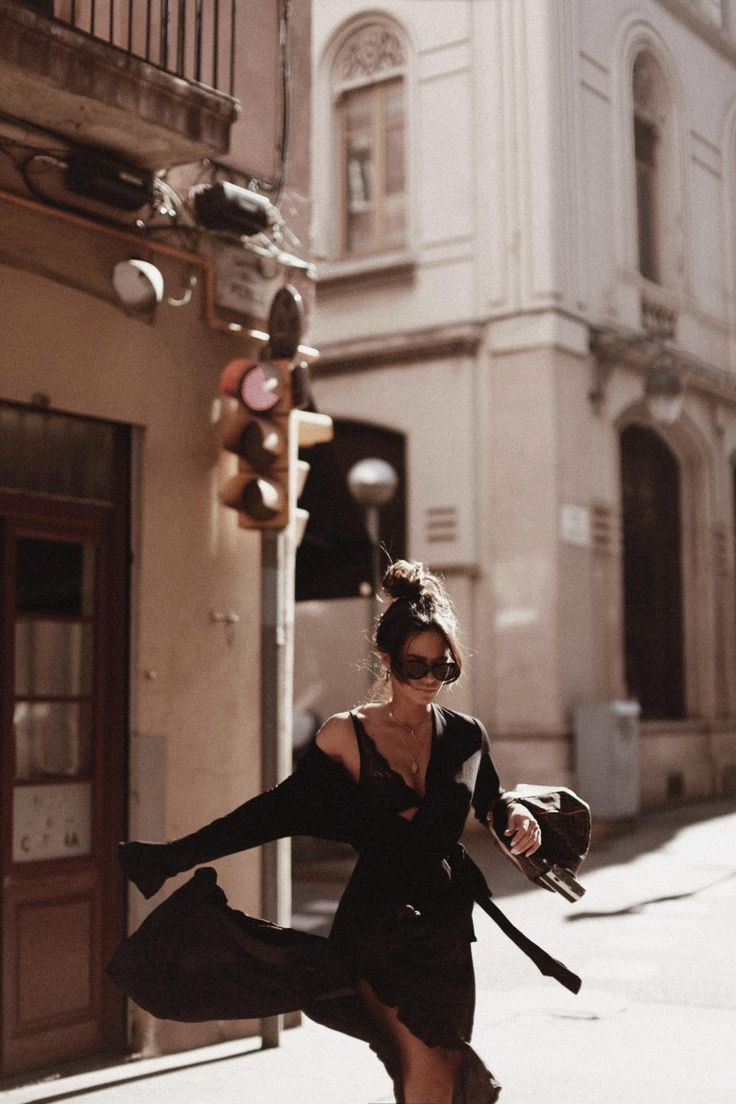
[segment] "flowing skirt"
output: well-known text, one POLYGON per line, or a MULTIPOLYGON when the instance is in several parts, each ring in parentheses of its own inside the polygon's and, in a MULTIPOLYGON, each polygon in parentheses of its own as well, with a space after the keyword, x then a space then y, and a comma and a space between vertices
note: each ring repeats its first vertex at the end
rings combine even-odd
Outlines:
POLYGON ((320 1024, 367 1042, 381 1060, 394 1084, 396 1100, 401 1104, 400 1071, 392 1046, 374 1022, 356 989, 356 977, 368 979, 381 1002, 397 1009, 399 1017, 416 1036, 431 1046, 454 1046, 462 1052, 457 1076, 452 1104, 493 1104, 501 1088, 469 1045, 474 1003, 474 982, 468 930, 422 917, 401 919, 382 932, 380 939, 358 935, 346 953, 345 928, 330 939, 289 928, 282 928, 230 908, 211 868, 200 868, 189 881, 158 906, 123 944, 106 969, 111 979, 145 1010, 160 1018, 183 1021, 258 1018, 299 1010, 320 1024))

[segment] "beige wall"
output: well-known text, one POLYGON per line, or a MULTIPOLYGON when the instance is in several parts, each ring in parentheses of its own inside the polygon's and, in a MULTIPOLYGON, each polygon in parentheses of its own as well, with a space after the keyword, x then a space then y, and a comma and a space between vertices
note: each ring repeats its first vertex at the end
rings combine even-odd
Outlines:
MULTIPOLYGON (((184 310, 161 304, 153 325, 131 317, 85 292, 15 269, 2 267, 0 398, 27 403, 37 391, 48 395, 53 409, 125 422, 138 428, 139 462, 133 507, 134 565, 131 707, 132 766, 130 819, 131 834, 157 839, 176 837, 229 810, 260 789, 258 537, 238 529, 236 515, 219 507, 216 493, 229 461, 221 457, 213 413, 220 367, 243 348, 242 340, 210 329, 203 315, 201 286, 184 310), (211 622, 213 611, 235 610, 241 621, 230 628, 211 622)), ((241 1032, 238 1025, 204 1025, 184 1028, 151 1021, 136 1009, 134 1040, 150 1050, 172 1049, 241 1032)), ((259 856, 255 853, 222 862, 222 882, 240 907, 259 912, 259 856)), ((120 242, 94 236, 97 271, 107 274, 120 254, 120 242)), ((175 287, 184 275, 181 264, 157 257, 168 283, 175 287)), ((131 893, 131 925, 137 924, 148 907, 137 894, 131 893)), ((79 250, 84 252, 93 231, 77 230, 79 250)), ((53 265, 54 238, 48 241, 48 265, 53 265)))
POLYGON ((545 350, 494 357, 491 366, 491 396, 488 431, 491 465, 489 474, 490 530, 486 555, 493 608, 494 644, 493 677, 497 689, 493 726, 502 733, 555 731, 560 727, 562 709, 558 663, 559 598, 555 516, 557 507, 559 474, 555 465, 556 439, 556 408, 554 360, 545 350))
MULTIPOLYGON (((84 220, 84 216, 132 224, 133 217, 77 198, 72 204, 82 217, 68 216, 30 197, 21 177, 6 157, 0 165, 0 190, 16 194, 0 201, 0 399, 28 404, 38 392, 48 396, 51 409, 117 421, 134 427, 132 546, 129 829, 131 837, 163 840, 181 835, 232 809, 261 789, 260 678, 260 564, 258 535, 238 529, 236 514, 219 506, 218 490, 236 462, 219 451, 218 376, 227 360, 259 351, 243 334, 228 332, 226 321, 263 327, 271 296, 286 270, 269 284, 257 274, 258 310, 250 311, 250 292, 223 306, 223 290, 211 282, 205 257, 180 252, 181 234, 167 234, 168 248, 134 231, 127 233, 84 220), (125 314, 114 296, 111 279, 114 263, 136 256, 156 263, 166 280, 165 298, 150 321, 125 314), (179 308, 167 300, 183 296, 196 275, 191 301, 179 308), (212 618, 233 612, 240 620, 228 626, 212 618)), ((273 183, 280 174, 281 104, 279 7, 265 0, 256 4, 237 28, 236 46, 247 38, 247 49, 236 49, 236 90, 242 106, 225 161, 238 184, 253 178, 273 183)), ((285 247, 308 257, 310 213, 310 2, 291 5, 289 24, 290 124, 286 175, 278 196, 279 209, 293 237, 285 247)), ((132 1005, 132 1046, 146 1053, 173 1051, 255 1031, 257 1024, 227 1023, 180 1025, 154 1020, 132 1005)), ((261 911, 259 852, 221 861, 221 884, 236 906, 257 914, 261 911)), ((201 163, 174 168, 167 179, 185 197, 191 182, 211 179, 201 163)), ((54 200, 69 203, 58 167, 48 167, 45 184, 54 200)), ((64 142, 24 127, 10 127, 14 138, 64 146, 64 142)), ((131 891, 129 923, 134 928, 153 905, 131 891)), ((291 273, 310 307, 311 290, 302 276, 291 273)), ((221 45, 221 64, 228 64, 229 35, 221 45)), ((233 246, 241 266, 249 255, 233 246)))

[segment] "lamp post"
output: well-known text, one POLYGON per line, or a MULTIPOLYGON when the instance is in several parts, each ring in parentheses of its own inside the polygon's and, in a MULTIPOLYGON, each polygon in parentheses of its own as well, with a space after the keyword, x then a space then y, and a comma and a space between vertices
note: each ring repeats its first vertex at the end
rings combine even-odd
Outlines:
POLYGON ((365 511, 366 526, 371 544, 371 583, 372 591, 368 606, 368 638, 370 643, 372 636, 376 604, 381 582, 380 575, 379 544, 380 537, 379 522, 379 512, 381 507, 389 503, 394 496, 398 487, 399 477, 392 465, 378 458, 367 458, 356 463, 349 471, 347 477, 348 487, 354 499, 365 511))

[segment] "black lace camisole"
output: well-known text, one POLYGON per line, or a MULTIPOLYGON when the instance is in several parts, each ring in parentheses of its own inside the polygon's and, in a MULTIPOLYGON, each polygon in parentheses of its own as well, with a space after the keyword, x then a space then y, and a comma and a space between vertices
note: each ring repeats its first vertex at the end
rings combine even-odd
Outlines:
POLYGON ((422 794, 408 784, 401 774, 389 764, 365 729, 359 717, 352 710, 350 714, 355 730, 360 756, 360 769, 359 784, 368 791, 374 801, 382 807, 398 813, 418 806, 422 800, 422 794))

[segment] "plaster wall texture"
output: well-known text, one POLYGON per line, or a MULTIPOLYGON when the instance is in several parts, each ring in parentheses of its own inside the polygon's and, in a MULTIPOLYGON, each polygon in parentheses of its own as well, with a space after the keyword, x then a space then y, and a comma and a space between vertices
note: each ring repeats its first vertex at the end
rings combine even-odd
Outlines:
MULTIPOLYGON (((381 370, 360 372, 350 376, 338 375, 315 380, 314 393, 318 408, 334 417, 348 417, 380 425, 407 434, 407 470, 409 482, 407 540, 412 555, 444 573, 470 649, 469 669, 484 673, 471 626, 475 620, 476 587, 467 576, 467 568, 475 565, 474 549, 477 537, 477 489, 470 480, 458 480, 458 468, 474 455, 478 410, 474 401, 477 367, 474 359, 466 356, 425 364, 405 364, 390 373, 391 386, 384 386, 390 375, 381 370), (449 507, 454 510, 456 541, 433 541, 430 529, 430 511, 449 507), (412 432, 420 419, 423 433, 412 432), (456 544, 464 551, 458 558, 456 544)), ((354 635, 351 643, 341 637, 338 645, 330 615, 316 622, 314 613, 300 603, 297 607, 297 652, 294 666, 300 683, 309 664, 307 641, 313 641, 307 627, 319 628, 326 653, 345 656, 353 670, 363 664, 367 651, 367 629, 354 635)), ((461 710, 471 708, 474 678, 455 687, 447 704, 461 710)), ((326 690, 322 712, 340 701, 340 693, 326 690)), ((347 680, 346 691, 353 685, 352 677, 347 680)), ((335 685, 331 675, 321 675, 335 685)))
MULTIPOLYGON (((154 839, 174 838, 229 810, 260 789, 259 686, 246 672, 258 671, 258 590, 252 585, 259 572, 258 539, 237 529, 236 517, 220 508, 216 494, 229 463, 220 456, 217 426, 213 422, 213 400, 219 367, 238 350, 235 339, 208 331, 198 301, 183 310, 161 306, 154 326, 127 316, 119 309, 33 274, 3 266, 0 330, 3 334, 2 399, 27 403, 35 392, 47 393, 55 409, 128 423, 135 427, 139 477, 133 502, 133 571, 130 704, 131 758, 131 835, 154 839), (210 620, 211 612, 233 609, 241 617, 230 633, 210 620)), ((244 1033, 248 1025, 200 1025, 196 1030, 155 1023, 138 1010, 133 1013, 137 1040, 154 1053, 244 1033)), ((243 906, 257 913, 260 899, 259 860, 256 855, 221 863, 222 884, 243 906)), ((150 906, 131 893, 130 924, 136 926, 150 906)), ((104 264, 104 243, 98 242, 98 263, 104 264)), ((163 265, 171 282, 182 275, 163 265)))
POLYGON ((172 836, 195 825, 201 812, 191 805, 221 799, 222 789, 248 789, 254 782, 253 748, 248 750, 241 734, 248 731, 256 747, 258 707, 257 684, 245 685, 237 676, 241 667, 257 663, 257 641, 251 628, 258 623, 258 596, 247 583, 257 566, 257 539, 237 529, 236 517, 219 508, 216 489, 230 464, 220 453, 217 427, 212 418, 217 375, 223 359, 236 350, 234 339, 206 332, 198 307, 184 311, 164 307, 154 326, 126 316, 118 309, 92 302, 72 288, 51 287, 42 277, 3 268, 3 399, 27 403, 35 391, 48 394, 55 409, 129 423, 139 430, 141 478, 133 521, 137 536, 137 638, 133 641, 135 698, 138 712, 132 727, 140 733, 166 734, 169 745, 169 791, 162 828, 172 836), (210 610, 237 607, 242 616, 229 645, 222 627, 209 624, 210 610), (201 771, 212 791, 203 797, 181 784, 183 774, 201 771), (212 741, 212 727, 233 716, 238 719, 212 741))
MULTIPOLYGON (((128 424, 133 438, 131 648, 129 699, 130 757, 130 836, 163 841, 184 834, 237 806, 261 789, 260 676, 260 551, 258 534, 239 530, 235 513, 221 507, 217 493, 238 462, 220 450, 218 379, 222 368, 232 357, 257 354, 259 345, 227 329, 228 321, 263 325, 274 288, 264 277, 260 291, 263 320, 229 292, 217 264, 181 246, 182 236, 168 237, 169 248, 139 233, 124 214, 64 192, 63 162, 50 160, 44 176, 48 205, 31 196, 13 158, 4 156, 0 165, 1 399, 27 405, 38 392, 48 396, 51 409, 128 424), (115 297, 110 279, 115 262, 142 255, 161 269, 167 294, 150 320, 126 314, 115 297), (229 626, 211 618, 232 610, 240 619, 229 626), (178 309, 168 297, 186 300, 178 309)), ((235 94, 240 101, 239 116, 223 146, 218 178, 275 180, 284 168, 279 155, 282 125, 279 4, 257 3, 235 29, 235 94)), ((287 161, 278 201, 296 253, 308 252, 310 213, 310 3, 293 4, 289 22, 290 126, 287 161)), ((59 119, 53 95, 30 63, 23 77, 34 83, 34 99, 17 112, 26 122, 2 122, 2 137, 59 147, 85 140, 85 127, 59 119)), ((134 1008, 131 1013, 131 1045, 150 1055, 257 1032, 255 1023, 180 1025, 156 1021, 134 1008)), ((149 71, 153 85, 175 81, 179 98, 191 108, 185 119, 169 120, 168 144, 154 164, 174 165, 167 182, 185 197, 192 183, 215 178, 206 163, 180 164, 203 155, 177 143, 176 125, 197 127, 196 106, 208 93, 190 82, 149 71)), ((259 851, 218 863, 224 891, 250 913, 262 912, 259 851)), ((79 109, 91 128, 86 139, 143 158, 140 119, 129 117, 130 129, 112 139, 94 126, 106 117, 106 101, 89 90, 79 109)), ((81 73, 91 53, 125 68, 129 59, 100 42, 88 42, 70 34, 81 73)), ((220 86, 225 85, 231 40, 221 11, 220 86)), ((154 904, 131 892, 128 921, 133 929, 154 904)), ((211 25, 205 17, 202 59, 209 65, 211 25)), ((48 34, 63 33, 34 14, 22 13, 48 34)), ((122 84, 109 89, 113 97, 125 95, 122 84)), ((202 254, 215 252, 205 240, 202 254)), ((139 27, 132 32, 140 50, 139 27)))
POLYGON ((479 413, 475 399, 477 366, 473 357, 443 359, 429 363, 405 364, 393 369, 342 374, 315 380, 314 392, 319 409, 333 416, 351 417, 407 434, 407 468, 411 491, 408 503, 408 543, 417 559, 431 560, 439 569, 446 565, 458 570, 476 562, 477 489, 470 478, 457 478, 476 454, 479 413), (455 508, 457 540, 447 543, 433 540, 428 530, 428 511, 448 506, 455 508), (419 422, 423 428, 422 433, 412 432, 419 422))

